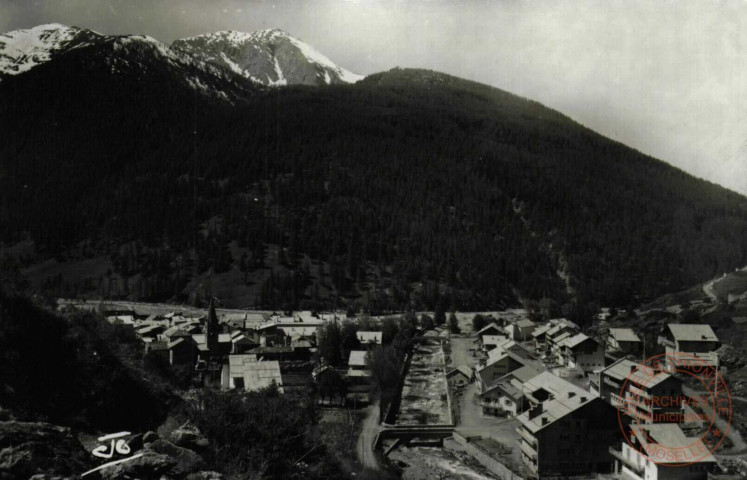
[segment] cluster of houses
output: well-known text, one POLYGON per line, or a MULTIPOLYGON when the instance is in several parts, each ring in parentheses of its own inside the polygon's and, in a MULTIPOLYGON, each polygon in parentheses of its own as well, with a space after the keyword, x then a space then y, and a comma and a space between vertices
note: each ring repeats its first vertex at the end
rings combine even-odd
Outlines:
MULTIPOLYGON (((699 436, 704 424, 685 401, 657 402, 657 398, 684 399, 683 382, 680 374, 693 357, 717 371, 719 340, 709 325, 667 324, 658 339, 666 354, 654 370, 641 364, 645 347, 640 337, 631 328, 610 328, 604 342, 588 336, 574 323, 566 319, 554 319, 540 325, 526 319, 510 321, 499 319, 474 333, 474 353, 479 358, 477 367, 460 366, 446 373, 448 382, 455 388, 473 382, 483 415, 516 418, 517 452, 533 477, 585 475, 590 472, 616 473, 633 480, 673 478, 692 480, 711 478, 718 465, 699 436), (685 468, 680 461, 665 459, 653 462, 643 453, 663 448, 676 450, 687 447, 706 452, 685 468)), ((256 324, 240 320, 219 321, 212 303, 205 318, 172 313, 143 319, 127 312, 111 312, 108 320, 133 326, 148 355, 159 356, 170 365, 191 367, 202 384, 226 389, 257 390, 274 384, 281 392, 304 391, 313 382, 323 400, 367 402, 370 380, 369 351, 382 343, 382 332, 357 332, 362 349, 349 352, 346 371, 319 362, 316 353, 316 331, 326 320, 276 316, 256 324)))
POLYGON ((319 363, 316 345, 317 330, 329 319, 276 315, 268 316, 259 322, 246 318, 219 320, 212 302, 205 317, 172 312, 162 315, 139 316, 133 311, 108 311, 103 314, 110 322, 131 326, 143 345, 145 354, 155 357, 172 367, 182 367, 194 371, 194 378, 203 386, 231 390, 256 391, 274 384, 281 393, 307 390, 312 383, 325 386, 320 392, 322 400, 326 399, 339 401, 368 402, 369 380, 370 373, 367 367, 367 350, 381 344, 382 332, 357 332, 358 337, 365 350, 351 352, 347 372, 319 363))
POLYGON ((555 319, 540 325, 524 322, 528 331, 494 322, 475 333, 476 351, 484 357, 474 371, 461 367, 448 372, 453 382, 474 380, 483 415, 510 417, 517 419, 518 448, 522 459, 532 476, 542 478, 581 475, 591 472, 618 473, 624 478, 643 480, 667 478, 700 479, 713 478, 717 463, 697 434, 703 430, 704 423, 684 398, 683 381, 674 371, 682 372, 683 364, 677 360, 678 356, 697 358, 717 370, 719 341, 709 325, 668 324, 659 338, 659 342, 666 350, 665 361, 658 364, 654 372, 640 363, 644 344, 635 332, 628 328, 610 328, 606 342, 600 342, 584 334, 575 323, 564 319, 555 319), (683 462, 670 459, 653 462, 640 453, 662 448, 677 450, 685 446, 703 452, 692 465, 681 467, 683 462), (623 436, 623 428, 629 433, 627 440, 623 436))

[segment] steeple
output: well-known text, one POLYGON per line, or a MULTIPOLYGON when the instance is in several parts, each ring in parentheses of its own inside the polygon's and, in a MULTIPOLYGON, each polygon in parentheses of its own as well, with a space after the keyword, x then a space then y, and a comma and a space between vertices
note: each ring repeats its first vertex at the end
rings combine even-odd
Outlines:
POLYGON ((220 331, 220 327, 218 319, 215 310, 214 302, 212 297, 211 297, 206 328, 206 338, 209 350, 213 350, 218 344, 218 336, 220 331))

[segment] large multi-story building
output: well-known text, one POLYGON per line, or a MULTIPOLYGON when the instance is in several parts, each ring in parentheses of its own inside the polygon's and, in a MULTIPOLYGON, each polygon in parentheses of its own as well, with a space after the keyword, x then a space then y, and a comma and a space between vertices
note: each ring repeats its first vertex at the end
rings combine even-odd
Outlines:
POLYGON ((665 372, 657 371, 627 359, 620 359, 592 377, 590 386, 592 392, 639 423, 680 423, 684 420, 682 401, 683 397, 681 380, 665 372))
POLYGON ((524 394, 524 383, 541 373, 532 366, 527 365, 517 369, 500 378, 484 390, 480 395, 480 404, 482 407, 483 414, 493 416, 505 416, 514 417, 522 413, 531 406, 529 401, 524 394))
POLYGON ((646 425, 631 425, 629 438, 621 443, 621 448, 609 447, 609 451, 615 459, 615 471, 621 473, 624 480, 705 480, 709 478, 709 473, 717 470, 717 462, 699 438, 688 438, 677 424, 648 424, 646 425))
POLYGON ((534 476, 562 476, 586 474, 590 472, 611 472, 614 460, 609 450, 609 445, 616 445, 621 435, 621 431, 616 410, 610 405, 583 389, 548 372, 543 372, 525 383, 523 392, 533 406, 517 417, 521 425, 517 428, 522 459, 534 476))
POLYGON ((515 322, 507 324, 505 328, 506 331, 513 340, 523 342, 532 338, 531 334, 535 327, 535 323, 528 319, 522 319, 515 322))
POLYGON ((643 345, 640 337, 636 334, 632 328, 610 328, 608 337, 607 338, 607 349, 609 352, 620 353, 627 355, 632 355, 636 356, 641 354, 643 345))
POLYGON ((549 321, 545 327, 550 326, 545 331, 544 327, 536 329, 532 333, 536 350, 540 354, 544 354, 556 358, 558 354, 558 344, 565 339, 571 337, 581 331, 576 324, 565 319, 554 319, 549 321))
POLYGON ((565 339, 558 343, 558 362, 570 368, 578 368, 587 374, 604 368, 605 364, 605 349, 600 343, 593 339, 582 333, 578 333, 565 339))
POLYGON ((486 365, 476 370, 476 376, 477 392, 481 393, 494 383, 500 378, 517 369, 526 365, 526 360, 510 351, 504 351, 502 354, 496 357, 489 359, 486 365))
POLYGON ((722 345, 709 324, 667 324, 657 343, 665 347, 666 353, 665 357, 667 368, 671 371, 678 370, 687 370, 695 361, 702 365, 708 365, 717 370, 719 366, 719 359, 716 350, 722 345))

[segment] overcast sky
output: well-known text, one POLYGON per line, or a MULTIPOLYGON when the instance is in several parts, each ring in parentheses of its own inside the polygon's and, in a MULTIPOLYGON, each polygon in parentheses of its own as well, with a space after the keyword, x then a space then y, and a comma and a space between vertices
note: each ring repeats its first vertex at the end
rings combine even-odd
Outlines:
POLYGON ((52 22, 81 26, 109 34, 145 33, 165 42, 187 36, 218 30, 252 31, 263 28, 279 27, 312 45, 345 68, 363 75, 400 66, 431 68, 483 82, 538 101, 556 109, 595 130, 706 179, 747 194, 747 0, 720 1, 710 0, 677 1, 663 0, 307 0, 48 0, 0 0, 0 32, 52 22))

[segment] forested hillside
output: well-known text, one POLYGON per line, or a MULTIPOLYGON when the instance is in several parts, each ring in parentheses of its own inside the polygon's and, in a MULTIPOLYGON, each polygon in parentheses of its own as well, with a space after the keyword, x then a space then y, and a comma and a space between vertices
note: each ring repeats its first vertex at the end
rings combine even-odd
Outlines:
POLYGON ((400 69, 370 76, 355 85, 317 88, 289 87, 247 93, 245 103, 224 104, 136 76, 113 76, 76 58, 62 58, 0 83, 0 128, 7 140, 0 144, 0 229, 6 249, 32 239, 34 249, 15 249, 20 269, 54 256, 59 261, 106 256, 112 270, 73 285, 62 277, 45 282, 49 292, 187 300, 191 278, 232 273, 257 291, 253 305, 271 308, 327 307, 351 302, 371 309, 432 308, 486 309, 515 303, 520 299, 551 298, 556 306, 598 304, 623 306, 698 283, 721 272, 747 263, 747 199, 595 134, 555 111, 497 89, 434 72, 400 69), (122 288, 109 289, 113 277, 133 279, 122 288))

